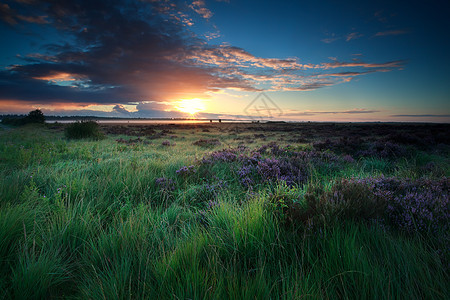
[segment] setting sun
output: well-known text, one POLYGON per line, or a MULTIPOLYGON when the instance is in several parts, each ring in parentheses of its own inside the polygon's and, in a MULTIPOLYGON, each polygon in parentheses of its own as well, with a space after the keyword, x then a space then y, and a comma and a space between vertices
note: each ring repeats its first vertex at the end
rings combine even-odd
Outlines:
POLYGON ((194 115, 199 112, 204 111, 206 108, 204 102, 204 100, 196 98, 194 99, 186 99, 180 100, 177 104, 176 109, 177 109, 182 112, 189 113, 190 115, 194 115))

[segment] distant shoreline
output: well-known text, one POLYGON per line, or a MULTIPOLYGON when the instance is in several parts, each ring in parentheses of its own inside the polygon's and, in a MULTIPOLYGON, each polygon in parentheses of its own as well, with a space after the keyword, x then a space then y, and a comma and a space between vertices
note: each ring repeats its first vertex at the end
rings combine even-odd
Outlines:
MULTIPOLYGON (((180 118, 132 118, 110 117, 86 116, 46 116, 46 123, 70 123, 80 121, 88 121, 86 120, 96 121, 103 124, 110 124, 114 123, 125 124, 145 124, 149 123, 153 124, 162 123, 160 124, 177 123, 177 124, 184 123, 219 123, 219 122, 236 124, 240 123, 281 124, 309 124, 307 123, 316 124, 449 124, 450 122, 438 122, 398 121, 313 121, 269 120, 235 119, 224 119, 214 118, 210 119, 180 118)), ((0 115, 0 122, 4 117, 13 118, 22 118, 27 115, 0 115)))

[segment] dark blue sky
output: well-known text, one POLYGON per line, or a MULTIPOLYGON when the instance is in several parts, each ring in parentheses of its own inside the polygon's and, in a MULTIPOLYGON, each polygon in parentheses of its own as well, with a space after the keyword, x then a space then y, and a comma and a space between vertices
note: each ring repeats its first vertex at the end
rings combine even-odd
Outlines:
POLYGON ((450 9, 445 1, 418 2, 402 1, 345 2, 337 1, 126 1, 88 0, 56 1, 21 0, 0 2, 0 30, 2 47, 0 51, 0 113, 20 113, 39 107, 47 114, 62 115, 95 115, 157 117, 180 117, 195 112, 198 117, 244 117, 270 114, 263 105, 245 109, 259 93, 264 91, 281 110, 274 118, 287 120, 386 121, 450 121, 450 77, 448 73, 450 46, 448 35, 450 9))

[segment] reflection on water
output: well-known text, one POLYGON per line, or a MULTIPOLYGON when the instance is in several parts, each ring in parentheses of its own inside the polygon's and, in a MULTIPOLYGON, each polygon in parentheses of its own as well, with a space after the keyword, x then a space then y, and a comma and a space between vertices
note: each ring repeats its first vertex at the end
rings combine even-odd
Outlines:
MULTIPOLYGON (((120 120, 116 120, 110 119, 112 120, 94 120, 97 122, 103 124, 178 124, 209 123, 211 122, 209 119, 193 120, 195 119, 189 120, 144 120, 140 119, 120 120)), ((72 123, 78 121, 83 121, 81 120, 77 120, 46 120, 46 123, 72 123)), ((247 120, 221 120, 222 123, 251 123, 251 121, 247 120)), ((219 123, 218 119, 213 119, 211 123, 219 123)))

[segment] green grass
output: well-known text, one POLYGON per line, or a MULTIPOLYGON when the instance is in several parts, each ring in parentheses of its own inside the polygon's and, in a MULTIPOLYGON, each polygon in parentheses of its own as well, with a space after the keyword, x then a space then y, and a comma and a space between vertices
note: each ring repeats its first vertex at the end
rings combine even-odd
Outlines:
MULTIPOLYGON (((361 222, 337 222, 311 231, 283 222, 278 211, 270 203, 274 194, 301 203, 307 189, 314 186, 329 190, 339 178, 362 177, 381 175, 411 177, 418 176, 418 169, 430 162, 439 162, 441 171, 430 171, 427 176, 449 175, 448 156, 437 153, 419 153, 414 160, 399 161, 395 164, 381 159, 362 159, 337 169, 318 168, 311 171, 312 176, 304 186, 288 187, 274 183, 256 186, 252 192, 240 185, 231 164, 215 164, 184 179, 176 175, 176 170, 183 166, 194 165, 208 152, 238 145, 237 135, 225 135, 217 131, 177 130, 176 146, 166 147, 160 145, 165 138, 153 140, 151 144, 125 145, 117 143, 115 135, 99 141, 65 139, 61 131, 56 132, 43 127, 28 126, 1 132, 0 144, 0 299, 72 298, 91 299, 390 299, 450 299, 448 272, 428 239, 420 236, 407 236, 361 222), (212 174, 227 181, 228 186, 214 195, 204 191, 209 179, 205 174, 212 174), (161 191, 155 181, 159 176, 174 179, 176 190, 166 193, 161 191), (223 145, 205 149, 191 144, 201 138, 218 138, 223 145), (208 200, 214 200, 216 204, 208 206, 208 200)), ((265 141, 258 140, 250 147, 255 148, 276 139, 276 135, 265 141)))

